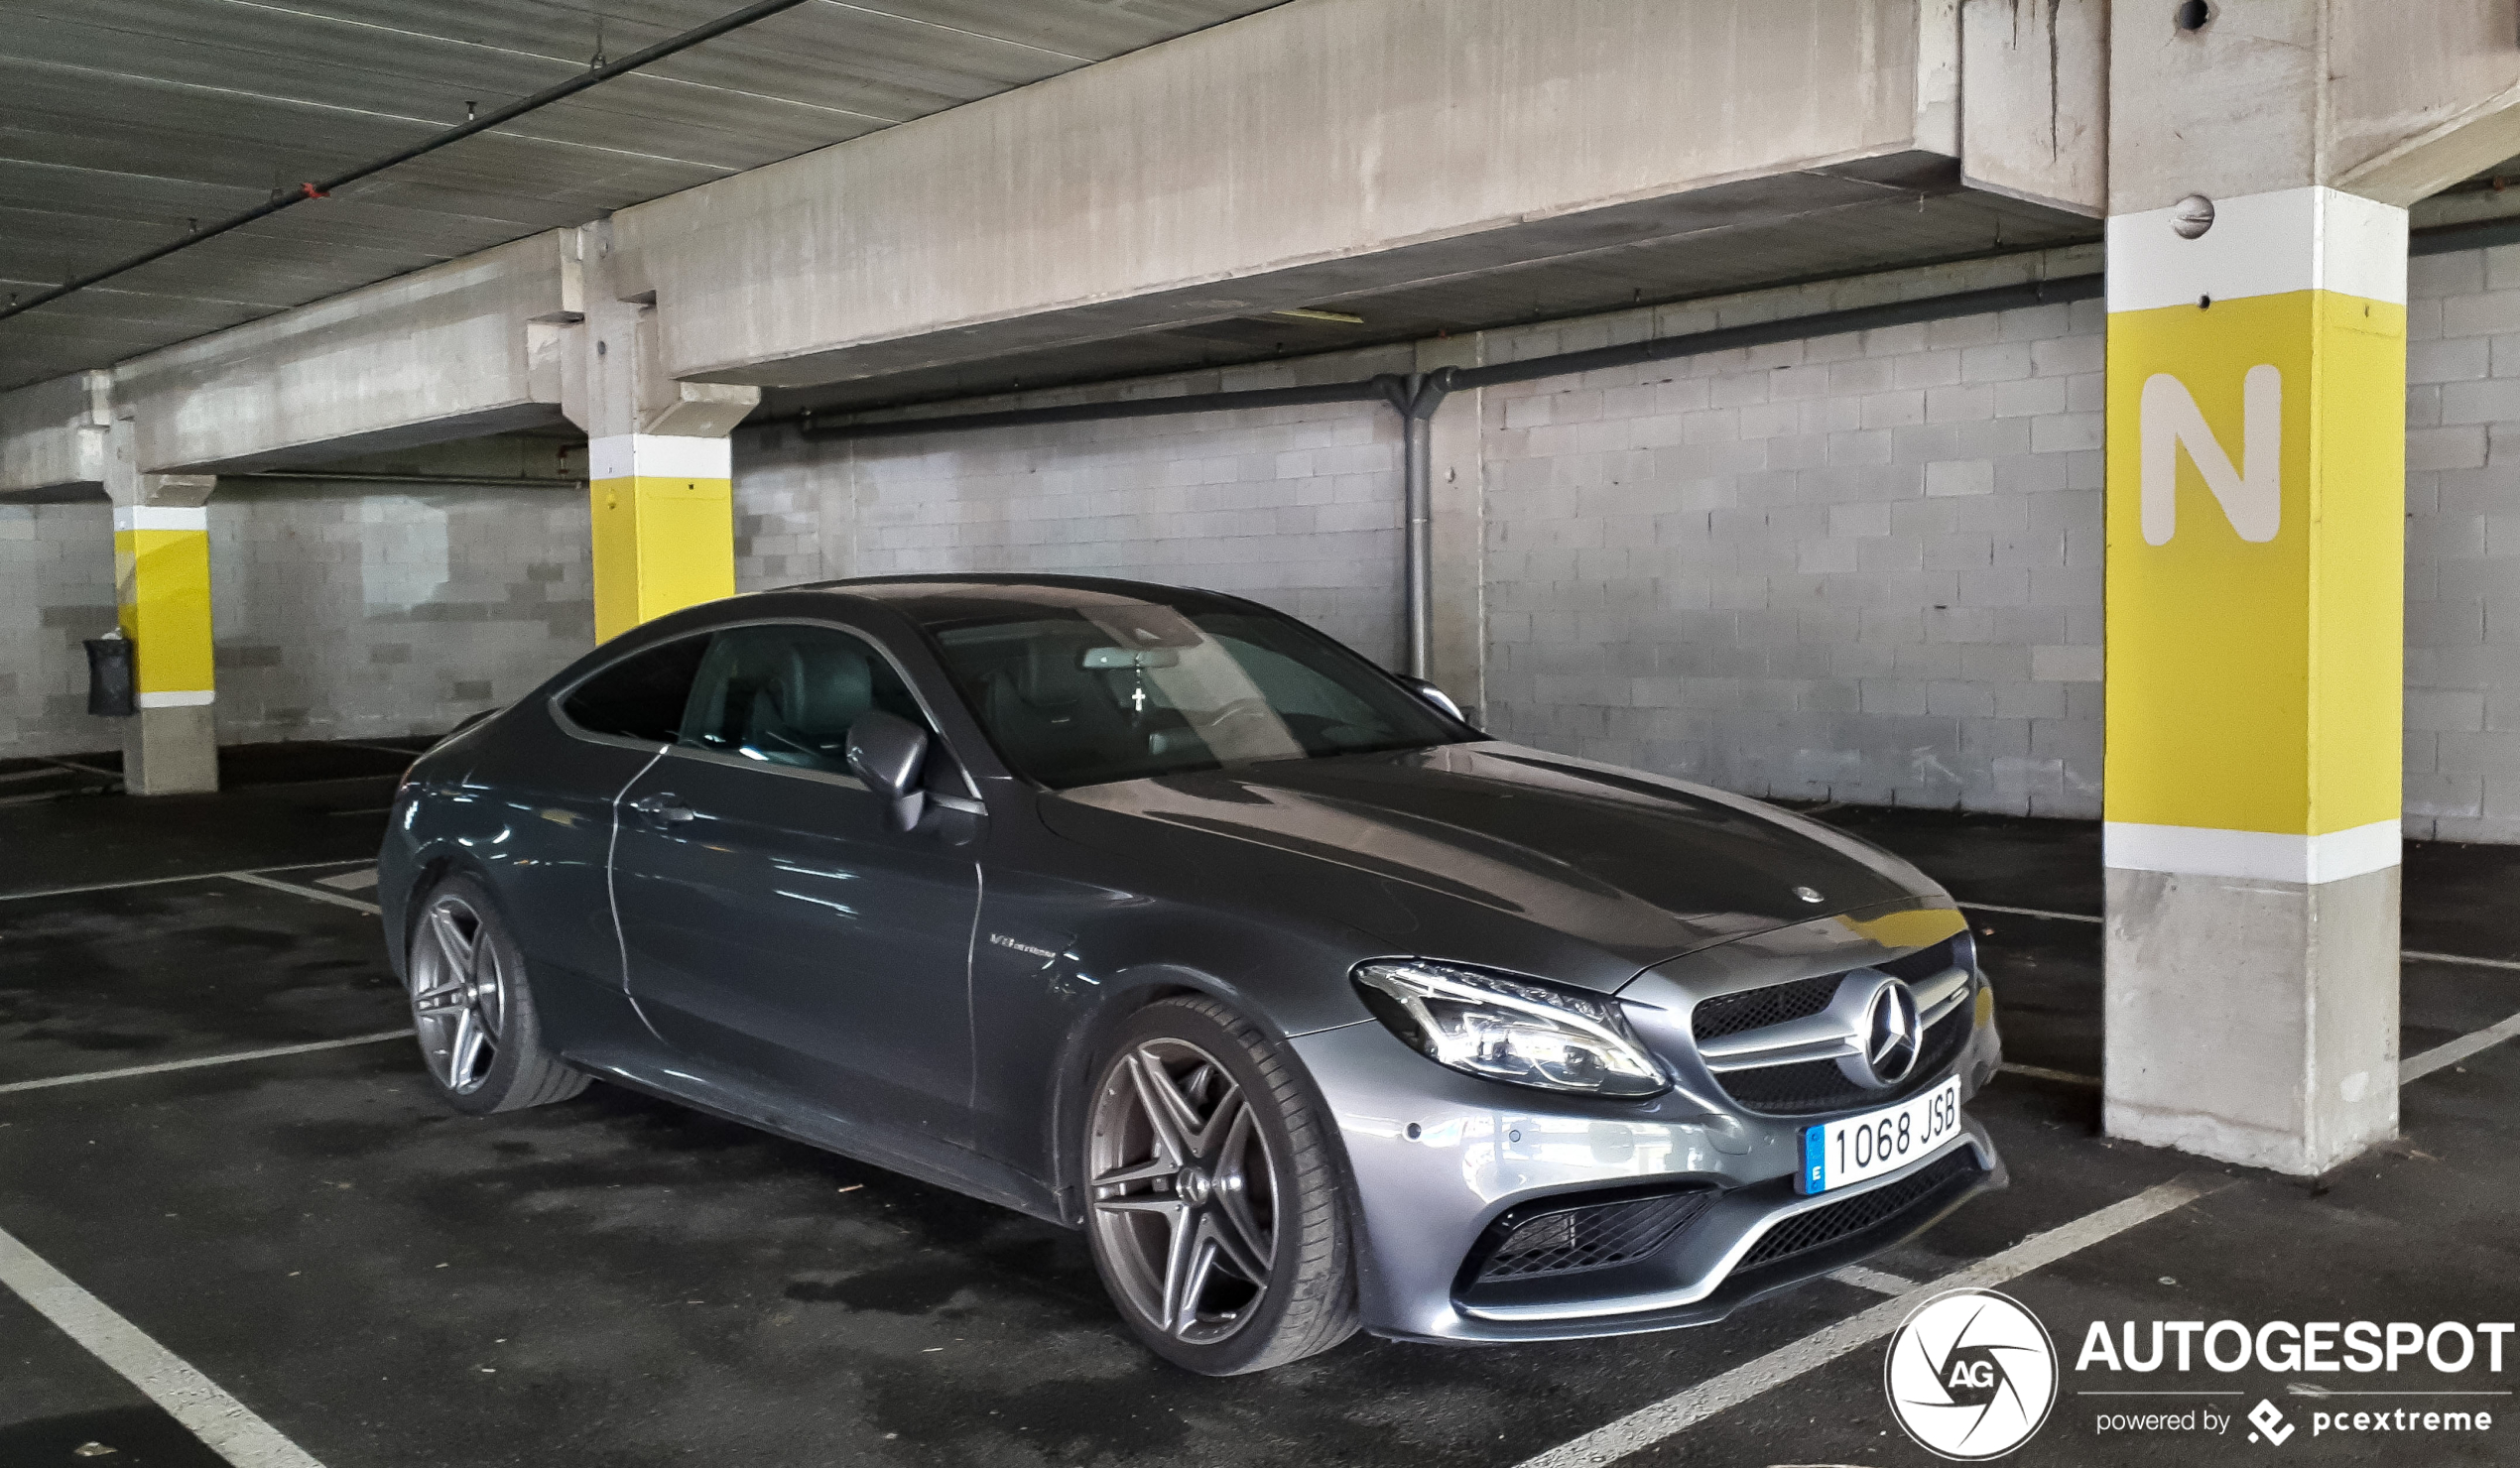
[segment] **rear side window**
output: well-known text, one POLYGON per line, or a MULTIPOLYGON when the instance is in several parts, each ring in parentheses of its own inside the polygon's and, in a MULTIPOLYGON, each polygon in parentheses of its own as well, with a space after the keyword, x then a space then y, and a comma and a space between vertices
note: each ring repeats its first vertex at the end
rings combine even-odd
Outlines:
POLYGON ((926 726, 925 713, 889 663, 864 641, 835 629, 807 625, 756 625, 717 632, 700 666, 694 693, 681 721, 681 744, 769 764, 844 773, 847 730, 862 714, 879 709, 926 726))
POLYGON ((569 720, 583 730, 658 744, 674 743, 681 728, 693 682, 709 644, 707 635, 684 638, 641 652, 592 676, 566 697, 561 707, 569 720))

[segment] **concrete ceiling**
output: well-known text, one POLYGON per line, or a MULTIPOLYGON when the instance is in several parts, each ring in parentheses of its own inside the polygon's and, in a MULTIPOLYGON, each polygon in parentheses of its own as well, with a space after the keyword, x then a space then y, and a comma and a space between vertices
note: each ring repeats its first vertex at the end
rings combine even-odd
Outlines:
POLYGON ((1491 244, 1445 245, 1446 260, 1418 265, 1419 278, 1401 284, 1340 280, 1374 270, 1406 275, 1411 267, 1384 259, 1312 271, 1322 288, 1312 304, 1357 320, 1334 321, 1278 314, 1229 315, 1049 348, 1011 345, 950 364, 911 365, 812 387, 773 387, 756 419, 784 419, 803 412, 835 414, 1411 341, 1813 280, 2098 240, 2099 221, 1961 186, 1955 166, 1941 159, 1873 181, 1800 173, 1724 185, 1607 213, 1636 216, 1613 222, 1583 217, 1526 223, 1491 244))
MULTIPOLYGON (((244 320, 959 105, 1265 8, 1278 0, 811 0, 806 4, 428 157, 0 324, 0 389, 113 361, 244 320)), ((614 59, 738 8, 737 0, 9 0, 0 36, 0 292, 25 295, 181 235, 192 220, 214 220, 462 122, 469 104, 491 107, 568 78, 599 53, 614 59)))

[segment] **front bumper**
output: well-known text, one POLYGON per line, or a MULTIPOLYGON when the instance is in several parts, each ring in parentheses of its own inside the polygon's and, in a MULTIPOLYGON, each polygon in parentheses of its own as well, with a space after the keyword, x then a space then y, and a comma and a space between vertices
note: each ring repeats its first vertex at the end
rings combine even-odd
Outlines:
MULTIPOLYGON (((1814 1197, 1796 1191, 1802 1128, 1827 1119, 1713 1112, 1678 1090, 1644 1103, 1594 1101, 1484 1082, 1426 1061, 1371 1020, 1293 1040, 1342 1134, 1356 1218, 1360 1309, 1367 1329, 1389 1337, 1456 1342, 1557 1340, 1629 1333, 1715 1321, 1746 1302, 1864 1258, 1911 1236, 1970 1197, 2006 1184, 2006 1169, 1981 1126, 1963 1113, 1961 1136, 1895 1173, 1814 1197), (1661 1184, 1715 1188, 1710 1203, 1647 1260, 1511 1285, 1464 1287, 1464 1268, 1492 1221, 1517 1204, 1661 1184), (1823 1240, 1776 1258, 1756 1260, 1762 1238, 1808 1214, 1802 1232, 1823 1240), (1839 1207, 1879 1194, 1871 1207, 1839 1207)), ((1960 1075, 1964 1103, 1993 1071, 2000 1051, 1995 1028, 1985 1021, 1938 1075, 1960 1075)))

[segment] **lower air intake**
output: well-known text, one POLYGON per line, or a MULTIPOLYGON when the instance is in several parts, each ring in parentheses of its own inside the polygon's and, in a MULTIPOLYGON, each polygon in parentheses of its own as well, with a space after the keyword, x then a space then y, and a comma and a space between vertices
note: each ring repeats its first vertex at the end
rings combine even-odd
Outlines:
POLYGON ((1796 1256, 1863 1232, 1892 1219, 1927 1200, 1956 1178, 1979 1171, 1971 1149, 1963 1145, 1942 1160, 1906 1178, 1791 1217, 1775 1225, 1759 1239, 1735 1270, 1745 1270, 1796 1256))
POLYGON ((1715 1194, 1709 1188, 1568 1206, 1534 1205, 1539 1211, 1513 1210, 1500 1219, 1501 1235, 1486 1253, 1474 1283, 1486 1284, 1574 1273, 1624 1264, 1653 1254, 1711 1203, 1715 1194))

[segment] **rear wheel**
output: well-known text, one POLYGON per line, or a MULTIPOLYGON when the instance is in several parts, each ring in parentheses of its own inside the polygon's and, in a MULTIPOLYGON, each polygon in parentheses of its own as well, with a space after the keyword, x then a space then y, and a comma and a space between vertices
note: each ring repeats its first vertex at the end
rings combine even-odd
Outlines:
POLYGON ((1189 1370, 1218 1376, 1254 1372, 1325 1351, 1356 1330, 1352 1266, 1325 1126, 1301 1084, 1293 1058, 1252 1025, 1210 999, 1162 1000, 1131 1017, 1099 1069, 1082 1149, 1088 1232, 1101 1279, 1133 1328, 1153 1350, 1189 1370))
POLYGON ((460 875, 438 884, 422 899, 412 929, 406 967, 415 1030, 428 1070, 443 1098, 458 1110, 481 1115, 561 1101, 583 1091, 589 1080, 544 1047, 521 956, 479 881, 460 875))

